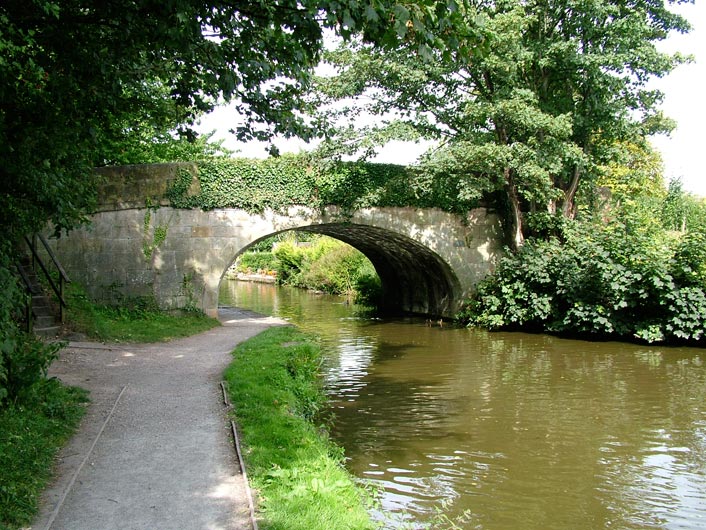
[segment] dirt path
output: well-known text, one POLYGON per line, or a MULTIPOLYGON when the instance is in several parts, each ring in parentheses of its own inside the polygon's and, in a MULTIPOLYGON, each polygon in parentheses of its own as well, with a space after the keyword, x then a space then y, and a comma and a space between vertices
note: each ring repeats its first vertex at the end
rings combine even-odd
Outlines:
POLYGON ((226 309, 219 315, 223 326, 195 336, 161 344, 110 345, 73 342, 62 353, 49 372, 67 383, 89 389, 92 402, 78 432, 61 453, 56 482, 44 495, 41 511, 33 528, 57 530, 160 529, 251 529, 244 485, 235 454, 219 385, 222 373, 230 360, 229 354, 237 344, 282 321, 243 311, 226 309))

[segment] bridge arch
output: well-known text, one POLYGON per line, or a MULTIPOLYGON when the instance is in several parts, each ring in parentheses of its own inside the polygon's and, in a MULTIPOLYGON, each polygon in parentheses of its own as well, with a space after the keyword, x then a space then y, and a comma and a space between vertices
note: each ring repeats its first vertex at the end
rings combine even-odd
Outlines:
POLYGON ((442 315, 449 315, 454 311, 453 302, 461 292, 460 282, 451 268, 440 256, 424 245, 406 236, 382 228, 356 224, 341 224, 329 223, 302 228, 301 230, 328 235, 351 245, 364 254, 372 263, 381 280, 382 288, 382 312, 405 312, 421 314, 442 315))
MULTIPOLYGON (((381 280, 382 290, 381 311, 385 313, 410 313, 428 315, 449 315, 454 311, 453 302, 462 290, 461 285, 452 268, 437 254, 424 245, 406 236, 379 227, 343 222, 302 226, 292 230, 325 235, 344 242, 357 249, 370 260, 381 280)), ((238 256, 249 249, 250 245, 239 251, 238 256)), ((267 234, 266 238, 277 234, 267 234)))

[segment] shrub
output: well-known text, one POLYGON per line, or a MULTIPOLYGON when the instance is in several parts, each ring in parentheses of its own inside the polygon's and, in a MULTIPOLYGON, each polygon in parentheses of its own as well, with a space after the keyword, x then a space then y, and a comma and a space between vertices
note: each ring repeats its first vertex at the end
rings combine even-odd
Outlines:
POLYGON ((675 279, 684 285, 702 287, 706 287, 706 234, 699 232, 687 233, 679 240, 674 256, 674 273, 675 279))
POLYGON ((269 271, 276 270, 279 266, 278 260, 273 252, 246 252, 239 257, 237 264, 237 271, 245 273, 254 273, 260 271, 269 271))
POLYGON ((470 324, 493 329, 526 329, 598 337, 635 338, 646 341, 701 341, 706 331, 706 297, 702 273, 706 266, 706 253, 701 245, 702 238, 693 235, 675 239, 646 223, 637 222, 628 214, 605 224, 583 222, 572 225, 565 232, 565 240, 529 240, 520 251, 502 258, 494 274, 479 285, 476 294, 459 316, 470 324))
POLYGON ((318 256, 314 255, 308 269, 302 273, 301 282, 314 289, 333 294, 353 294, 363 263, 368 259, 361 253, 350 246, 341 244, 318 256))
POLYGON ((33 387, 44 380, 48 369, 51 363, 57 356, 59 350, 63 347, 63 343, 45 343, 38 339, 34 335, 22 332, 14 323, 0 332, 0 408, 9 403, 22 402, 27 396, 33 392, 33 387))
POLYGON ((305 255, 304 250, 298 247, 294 241, 283 241, 275 248, 273 252, 278 261, 279 265, 277 272, 278 280, 282 283, 296 283, 296 278, 301 271, 303 266, 305 255))
POLYGON ((5 398, 12 403, 22 399, 26 393, 31 392, 34 386, 45 379, 50 364, 57 358, 59 350, 63 347, 63 343, 45 343, 30 334, 18 334, 16 339, 7 343, 9 347, 3 351, 5 398))
POLYGON ((380 305, 382 294, 382 288, 381 281, 377 273, 371 263, 367 262, 362 268, 357 279, 355 290, 356 292, 355 303, 371 307, 376 307, 380 305))
POLYGON ((371 262, 358 250, 338 240, 323 235, 311 241, 311 246, 299 247, 292 239, 279 242, 273 253, 277 260, 277 275, 280 283, 316 290, 332 294, 354 295, 356 302, 374 306, 379 299, 381 291, 380 281, 371 262))

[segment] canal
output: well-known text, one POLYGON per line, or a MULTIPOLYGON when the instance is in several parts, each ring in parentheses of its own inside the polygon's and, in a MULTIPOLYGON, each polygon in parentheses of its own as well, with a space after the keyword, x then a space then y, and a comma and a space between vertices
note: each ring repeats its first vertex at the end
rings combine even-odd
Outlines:
POLYGON ((219 303, 284 317, 302 329, 320 335, 329 354, 324 371, 335 417, 331 435, 345 448, 348 469, 381 489, 380 509, 374 514, 388 528, 455 528, 493 530, 574 529, 706 529, 706 349, 645 346, 613 342, 597 343, 518 333, 491 333, 426 322, 422 319, 376 319, 363 316, 341 298, 270 285, 223 280, 219 303))

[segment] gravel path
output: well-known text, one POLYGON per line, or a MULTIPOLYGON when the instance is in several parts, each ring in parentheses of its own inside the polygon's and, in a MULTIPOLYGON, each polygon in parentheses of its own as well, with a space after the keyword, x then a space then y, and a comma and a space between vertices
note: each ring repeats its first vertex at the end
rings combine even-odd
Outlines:
POLYGON ((219 316, 223 326, 195 336, 166 343, 105 345, 100 343, 72 342, 53 364, 50 373, 67 383, 90 390, 91 403, 78 432, 61 453, 55 483, 46 491, 34 529, 71 530, 252 529, 244 485, 237 460, 219 384, 224 369, 230 361, 230 353, 237 344, 283 321, 236 309, 222 309, 219 316))

